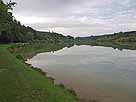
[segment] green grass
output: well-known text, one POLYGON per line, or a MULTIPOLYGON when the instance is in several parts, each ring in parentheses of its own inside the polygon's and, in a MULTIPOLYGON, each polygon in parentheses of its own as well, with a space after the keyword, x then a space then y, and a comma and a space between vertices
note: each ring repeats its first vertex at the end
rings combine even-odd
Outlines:
POLYGON ((45 76, 40 73, 37 71, 31 68, 22 61, 18 59, 6 49, 11 45, 0 45, 0 102, 77 102, 77 100, 75 96, 74 96, 65 89, 56 85, 45 76))

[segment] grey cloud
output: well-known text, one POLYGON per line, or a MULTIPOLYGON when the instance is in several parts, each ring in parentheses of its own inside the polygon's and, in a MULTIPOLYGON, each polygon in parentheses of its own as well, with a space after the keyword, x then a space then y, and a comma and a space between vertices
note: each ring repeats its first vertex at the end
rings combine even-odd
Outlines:
POLYGON ((134 0, 15 0, 18 4, 14 10, 14 14, 17 19, 23 21, 21 22, 25 24, 33 27, 37 29, 38 30, 54 30, 54 31, 66 34, 70 34, 76 36, 82 36, 102 34, 111 33, 120 31, 135 30, 136 28, 136 12, 135 14, 136 8, 136 1, 134 0))

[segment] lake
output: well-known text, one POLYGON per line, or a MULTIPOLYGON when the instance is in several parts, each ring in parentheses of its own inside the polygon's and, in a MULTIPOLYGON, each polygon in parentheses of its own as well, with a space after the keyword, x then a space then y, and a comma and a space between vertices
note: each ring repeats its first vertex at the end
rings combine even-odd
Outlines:
POLYGON ((100 102, 136 102, 136 50, 122 50, 122 51, 108 47, 92 46, 83 45, 81 46, 74 46, 70 48, 64 48, 60 50, 54 52, 50 52, 40 53, 35 56, 27 61, 27 63, 32 64, 32 66, 39 68, 48 73, 48 76, 55 78, 56 83, 63 83, 66 87, 74 89, 79 97, 89 99, 93 99, 100 100, 100 102))

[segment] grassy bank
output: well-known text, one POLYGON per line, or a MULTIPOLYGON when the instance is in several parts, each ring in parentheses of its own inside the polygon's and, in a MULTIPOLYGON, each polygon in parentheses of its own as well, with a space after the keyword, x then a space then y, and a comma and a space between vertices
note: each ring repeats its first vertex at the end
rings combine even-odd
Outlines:
POLYGON ((22 61, 18 59, 6 49, 10 46, 8 45, 0 45, 0 102, 77 102, 77 100, 75 96, 74 96, 65 89, 59 86, 53 84, 53 82, 51 81, 45 76, 35 70, 31 68, 22 61))

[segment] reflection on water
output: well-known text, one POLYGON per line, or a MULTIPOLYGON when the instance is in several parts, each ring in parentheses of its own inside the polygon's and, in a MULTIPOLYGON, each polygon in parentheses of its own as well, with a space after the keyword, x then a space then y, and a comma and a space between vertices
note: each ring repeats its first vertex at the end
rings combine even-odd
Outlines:
POLYGON ((136 100, 136 69, 136 51, 134 50, 125 50, 121 51, 119 50, 115 50, 111 48, 102 47, 94 46, 95 47, 89 46, 73 46, 75 47, 68 48, 64 48, 60 50, 53 52, 40 53, 27 62, 31 64, 35 67, 41 68, 43 71, 48 72, 48 75, 53 77, 55 78, 57 82, 62 83, 68 87, 72 87, 75 90, 79 97, 95 99, 100 100, 103 102, 135 102, 136 100))

